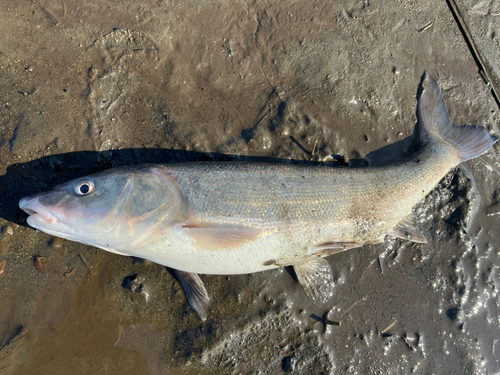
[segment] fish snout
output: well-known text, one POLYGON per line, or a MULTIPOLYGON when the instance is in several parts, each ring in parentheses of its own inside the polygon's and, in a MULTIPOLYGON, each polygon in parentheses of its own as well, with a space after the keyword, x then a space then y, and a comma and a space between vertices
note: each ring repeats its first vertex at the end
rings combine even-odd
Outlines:
MULTIPOLYGON (((56 223, 61 221, 56 217, 53 212, 52 212, 41 204, 39 200, 39 196, 29 196, 27 197, 23 197, 19 202, 19 207, 29 215, 30 215, 28 219, 35 220, 41 220, 48 223, 56 223)), ((28 224, 30 224, 28 220, 28 224)))

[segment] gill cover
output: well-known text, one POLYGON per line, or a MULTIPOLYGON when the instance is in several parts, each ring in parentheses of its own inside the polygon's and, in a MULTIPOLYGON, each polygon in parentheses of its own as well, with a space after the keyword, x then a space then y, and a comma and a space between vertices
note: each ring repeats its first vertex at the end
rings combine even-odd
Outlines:
POLYGON ((142 165, 131 167, 120 167, 67 182, 50 191, 21 199, 19 206, 29 214, 28 225, 47 233, 119 253, 131 249, 159 235, 164 227, 184 214, 186 210, 186 203, 182 192, 167 168, 156 165, 142 165))

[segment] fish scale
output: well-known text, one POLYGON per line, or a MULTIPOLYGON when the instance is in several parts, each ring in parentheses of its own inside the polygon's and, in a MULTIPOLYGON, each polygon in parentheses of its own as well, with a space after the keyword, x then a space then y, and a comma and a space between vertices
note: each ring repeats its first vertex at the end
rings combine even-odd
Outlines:
MULTIPOLYGON (((337 240, 363 243, 367 241, 373 242, 382 236, 400 220, 410 213, 413 206, 427 194, 456 163, 452 155, 434 149, 424 148, 401 162, 386 167, 366 168, 342 168, 283 164, 229 163, 217 163, 215 170, 211 163, 193 163, 165 165, 175 177, 187 198, 191 212, 203 222, 232 225, 251 225, 262 220, 268 227, 300 222, 311 225, 343 222, 345 227, 354 229, 362 216, 364 222, 378 223, 376 231, 370 235, 352 230, 337 240)), ((323 242, 329 242, 333 238, 317 238, 323 242)))

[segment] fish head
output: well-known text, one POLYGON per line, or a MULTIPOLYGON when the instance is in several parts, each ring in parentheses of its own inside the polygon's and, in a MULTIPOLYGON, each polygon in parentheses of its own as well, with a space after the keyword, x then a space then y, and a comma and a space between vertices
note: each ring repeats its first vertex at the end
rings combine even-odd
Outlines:
POLYGON ((26 221, 31 227, 52 235, 110 250, 127 250, 141 245, 141 241, 148 239, 155 235, 159 235, 164 228, 184 214, 186 205, 183 193, 166 167, 154 165, 115 168, 64 183, 53 188, 53 190, 22 198, 19 203, 20 208, 30 215, 26 221))

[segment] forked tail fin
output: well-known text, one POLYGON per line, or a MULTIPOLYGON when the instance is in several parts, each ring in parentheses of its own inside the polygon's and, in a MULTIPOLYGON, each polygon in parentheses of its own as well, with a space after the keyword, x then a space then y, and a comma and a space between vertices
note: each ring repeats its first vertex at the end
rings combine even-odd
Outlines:
POLYGON ((430 138, 450 146, 457 152, 461 162, 477 157, 491 148, 498 138, 490 134, 486 128, 479 126, 457 126, 453 124, 450 118, 440 89, 435 79, 426 71, 423 83, 423 92, 418 101, 417 113, 419 124, 419 131, 420 139, 424 141, 430 138))

